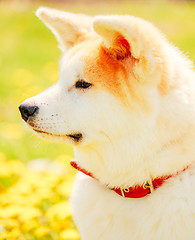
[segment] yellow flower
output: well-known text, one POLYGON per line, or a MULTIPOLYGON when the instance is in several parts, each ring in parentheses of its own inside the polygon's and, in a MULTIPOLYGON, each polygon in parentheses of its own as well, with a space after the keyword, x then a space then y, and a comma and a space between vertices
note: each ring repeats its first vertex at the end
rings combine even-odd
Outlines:
POLYGON ((37 199, 39 198, 39 202, 40 201, 44 199, 51 199, 53 197, 54 193, 51 189, 47 188, 39 188, 38 190, 37 188, 35 195, 33 196, 38 198, 37 199))
POLYGON ((41 216, 42 214, 42 213, 38 208, 25 206, 26 207, 22 207, 21 210, 22 210, 20 215, 19 218, 21 222, 25 222, 29 221, 33 219, 35 219, 41 216))
POLYGON ((0 232, 2 232, 1 230, 6 229, 6 230, 10 230, 15 229, 19 227, 19 222, 17 220, 13 219, 3 219, 1 220, 0 221, 0 229, 1 229, 0 232))
POLYGON ((0 165, 1 163, 0 172, 0 177, 7 177, 11 175, 15 174, 19 176, 22 174, 27 170, 24 164, 21 162, 17 160, 11 160, 6 162, 5 159, 5 155, 2 153, 0 153, 0 165))
POLYGON ((24 232, 28 232, 34 229, 39 226, 39 224, 37 220, 33 219, 30 220, 26 222, 23 222, 21 225, 21 231, 24 232))
POLYGON ((71 216, 69 203, 66 201, 62 201, 64 202, 58 203, 54 205, 48 209, 45 215, 46 219, 48 222, 51 228, 55 231, 57 231, 68 228, 71 226, 72 222, 71 216))
POLYGON ((15 174, 20 175, 24 174, 25 171, 27 171, 27 169, 25 165, 21 162, 17 160, 12 160, 7 163, 10 170, 12 174, 15 174))
POLYGON ((34 171, 17 160, 5 161, 5 155, 0 152, 0 160, 1 164, 0 173, 0 177, 7 177, 12 178, 12 176, 17 176, 17 179, 13 178, 13 183, 16 183, 0 193, 0 240, 10 239, 11 240, 21 239, 25 238, 25 234, 33 231, 33 232, 37 238, 42 238, 48 235, 49 236, 53 234, 56 236, 60 235, 58 239, 79 239, 78 233, 71 227, 73 226, 70 208, 68 201, 61 201, 62 196, 69 196, 72 186, 73 178, 72 169, 62 162, 66 159, 62 156, 53 162, 49 163, 48 167, 44 171, 38 172, 34 171), (43 205, 43 200, 46 203, 43 205))
POLYGON ((46 215, 47 220, 50 222, 57 220, 63 220, 70 216, 71 216, 71 212, 69 203, 66 201, 62 201, 64 202, 61 202, 52 206, 47 210, 46 215))
POLYGON ((22 209, 21 207, 16 205, 11 205, 13 206, 8 206, 1 209, 0 210, 0 218, 4 219, 8 218, 17 217, 22 213, 22 209))
POLYGON ((44 184, 50 188, 50 189, 56 185, 61 181, 62 177, 62 175, 52 172, 52 170, 49 170, 47 174, 43 174, 45 175, 44 178, 46 184, 44 184))
POLYGON ((60 239, 63 240, 74 240, 79 239, 79 235, 77 231, 74 229, 67 229, 63 231, 60 233, 60 239))
POLYGON ((56 189, 57 191, 58 192, 62 195, 66 196, 70 196, 71 192, 72 192, 73 182, 73 177, 69 177, 69 179, 65 181, 64 181, 60 184, 58 185, 56 189))
POLYGON ((41 237, 45 236, 49 234, 50 230, 47 226, 42 226, 38 227, 35 231, 36 238, 37 237, 41 237))
POLYGON ((40 202, 40 198, 41 200, 40 196, 38 196, 32 193, 33 194, 27 195, 22 195, 19 191, 17 194, 16 189, 15 191, 9 192, 6 194, 4 194, 0 195, 0 202, 1 206, 15 205, 20 206, 33 206, 40 202))
POLYGON ((8 231, 0 232, 0 239, 3 240, 18 240, 19 237, 21 233, 20 232, 18 229, 13 229, 12 231, 8 231))
POLYGON ((8 164, 7 164, 3 162, 1 162, 0 173, 0 177, 2 178, 3 177, 7 177, 11 175, 11 170, 9 168, 8 164))
POLYGON ((31 186, 32 187, 36 189, 43 188, 50 188, 54 186, 58 180, 59 176, 50 176, 50 173, 46 172, 34 172, 29 170, 27 173, 28 174, 24 174, 22 180, 21 178, 21 182, 25 182, 31 186))
POLYGON ((20 180, 16 185, 11 188, 9 192, 16 195, 21 195, 26 194, 24 195, 31 194, 33 190, 33 189, 31 185, 27 182, 23 181, 20 180))
POLYGON ((1 163, 0 172, 0 177, 9 177, 11 175, 15 174, 19 175, 23 173, 26 168, 24 164, 16 160, 7 161, 6 163, 5 158, 6 158, 5 155, 2 153, 0 153, 0 165, 1 163))
POLYGON ((35 207, 26 206, 12 205, 10 206, 5 207, 1 209, 0 210, 0 218, 4 219, 9 218, 19 218, 21 222, 29 221, 30 220, 37 217, 41 216, 42 213, 41 212, 38 208, 33 208, 35 207))

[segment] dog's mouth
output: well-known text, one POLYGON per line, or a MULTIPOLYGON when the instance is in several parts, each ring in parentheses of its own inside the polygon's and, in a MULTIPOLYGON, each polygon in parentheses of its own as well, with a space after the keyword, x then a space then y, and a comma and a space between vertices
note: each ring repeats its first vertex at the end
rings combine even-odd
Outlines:
POLYGON ((77 142, 81 141, 83 137, 82 133, 68 134, 57 134, 49 132, 48 132, 34 128, 33 129, 34 131, 38 133, 45 134, 51 136, 64 138, 67 137, 71 139, 75 142, 77 142))
POLYGON ((78 134, 72 134, 66 135, 69 137, 73 139, 74 141, 79 142, 82 138, 83 137, 81 133, 76 133, 78 134))

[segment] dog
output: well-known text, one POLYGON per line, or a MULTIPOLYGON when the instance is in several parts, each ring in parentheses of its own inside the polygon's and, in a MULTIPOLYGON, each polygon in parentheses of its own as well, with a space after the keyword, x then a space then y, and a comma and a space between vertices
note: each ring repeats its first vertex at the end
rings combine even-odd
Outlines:
POLYGON ((127 15, 123 16, 113 15, 92 17, 80 14, 73 14, 62 11, 44 7, 40 7, 36 14, 56 36, 62 53, 59 81, 48 89, 37 95, 24 101, 19 107, 23 119, 35 133, 48 140, 62 141, 73 146, 75 158, 71 163, 78 171, 72 195, 70 200, 74 219, 83 240, 185 240, 195 240, 195 234, 195 118, 195 75, 192 64, 177 48, 170 44, 158 29, 152 24, 139 18, 127 15))

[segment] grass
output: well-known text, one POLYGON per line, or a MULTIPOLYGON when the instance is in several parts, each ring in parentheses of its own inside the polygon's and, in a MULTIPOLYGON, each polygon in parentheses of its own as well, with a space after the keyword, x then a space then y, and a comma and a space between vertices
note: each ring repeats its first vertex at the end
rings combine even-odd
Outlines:
MULTIPOLYGON (((1 165, 0 172, 0 239, 9 239, 30 240, 41 239, 45 240, 54 239, 78 239, 78 235, 75 229, 67 203, 74 173, 68 166, 69 159, 74 155, 71 148, 63 144, 46 143, 41 140, 30 131, 21 120, 18 110, 18 105, 25 99, 38 93, 57 81, 58 77, 58 62, 60 55, 55 38, 51 33, 36 17, 34 13, 37 6, 33 5, 24 10, 10 8, 10 6, 1 4, 0 9, 0 97, 0 106, 1 110, 0 119, 0 161, 1 165), (33 167, 38 163, 34 159, 43 159, 39 163, 44 164, 44 171, 36 172, 33 167), (61 172, 54 172, 59 167, 54 167, 54 171, 50 171, 50 164, 54 164, 54 166, 60 166, 61 172), (31 224, 32 228, 28 228, 25 224, 26 221, 31 224)), ((74 5, 69 4, 56 6, 56 4, 51 6, 73 12, 80 12, 88 14, 130 14, 150 20, 162 30, 173 44, 178 46, 193 61, 195 61, 195 36, 194 32, 195 26, 195 4, 172 4, 164 2, 153 1, 144 4, 140 3, 130 3, 126 2, 118 4, 114 3, 110 4, 106 3, 90 4, 82 4, 78 3, 74 5)))

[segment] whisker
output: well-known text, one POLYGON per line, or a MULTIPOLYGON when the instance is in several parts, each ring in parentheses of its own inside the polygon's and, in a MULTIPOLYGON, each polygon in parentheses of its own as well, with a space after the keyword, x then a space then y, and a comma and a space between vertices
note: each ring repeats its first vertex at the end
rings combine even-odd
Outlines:
POLYGON ((37 148, 41 143, 41 141, 39 141, 35 146, 34 144, 34 148, 37 148))

